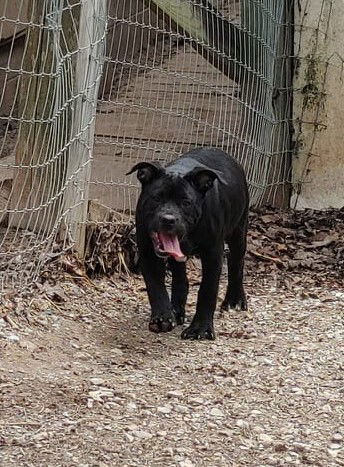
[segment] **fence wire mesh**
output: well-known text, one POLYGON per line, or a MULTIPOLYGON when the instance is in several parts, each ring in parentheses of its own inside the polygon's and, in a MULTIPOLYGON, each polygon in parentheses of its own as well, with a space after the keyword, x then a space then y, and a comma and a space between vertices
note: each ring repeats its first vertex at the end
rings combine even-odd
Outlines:
POLYGON ((135 205, 137 188, 134 176, 129 182, 125 177, 128 168, 138 160, 155 159, 165 162, 191 147, 209 145, 220 147, 232 153, 245 167, 250 186, 251 202, 256 205, 267 199, 271 201, 278 195, 284 201, 286 194, 283 185, 287 180, 290 160, 291 76, 292 46, 292 2, 258 1, 172 1, 152 0, 148 2, 132 1, 110 2, 106 60, 99 101, 95 140, 95 163, 91 181, 91 197, 100 198, 107 204, 131 213, 135 205))
POLYGON ((87 197, 97 93, 102 66, 106 16, 105 2, 100 1, 68 2, 61 0, 40 0, 20 1, 4 0, 0 6, 0 164, 0 290, 14 287, 21 289, 29 285, 36 279, 43 264, 54 250, 58 235, 63 248, 80 240, 80 228, 75 219, 80 217, 78 211, 84 210, 87 197))
MULTIPOLYGON (((302 14, 296 27, 300 37, 306 30, 319 31, 320 21, 302 29, 302 22, 314 5, 311 1, 303 5, 293 0, 44 0, 3 0, 0 5, 0 292, 30 286, 37 278, 44 263, 57 252, 74 247, 82 255, 85 250, 86 228, 90 220, 101 225, 114 222, 114 217, 98 207, 104 205, 114 210, 118 222, 123 224, 132 218, 139 189, 135 177, 126 177, 124 173, 139 160, 159 160, 164 163, 190 148, 207 145, 219 147, 229 152, 243 164, 247 175, 252 206, 267 202, 281 206, 289 205, 292 145, 292 124, 301 120, 293 114, 293 91, 303 98, 313 91, 300 80, 298 89, 293 89, 293 68, 309 61, 300 48, 294 51, 295 8, 301 8, 302 14)), ((323 0, 319 16, 336 0, 323 0)))

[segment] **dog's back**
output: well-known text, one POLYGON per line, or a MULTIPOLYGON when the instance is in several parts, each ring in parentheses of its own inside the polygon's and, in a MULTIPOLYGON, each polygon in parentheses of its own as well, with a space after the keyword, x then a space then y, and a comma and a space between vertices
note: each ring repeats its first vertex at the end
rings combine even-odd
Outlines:
POLYGON ((208 169, 212 170, 218 174, 218 179, 214 184, 213 188, 206 193, 205 201, 202 218, 199 226, 204 238, 215 235, 225 238, 234 230, 243 217, 247 216, 249 200, 247 185, 245 175, 243 169, 240 165, 232 156, 217 148, 196 148, 186 153, 182 156, 168 165, 166 169, 168 172, 182 175, 196 167, 203 166, 208 169), (208 236, 204 237, 205 225, 208 232, 208 236))

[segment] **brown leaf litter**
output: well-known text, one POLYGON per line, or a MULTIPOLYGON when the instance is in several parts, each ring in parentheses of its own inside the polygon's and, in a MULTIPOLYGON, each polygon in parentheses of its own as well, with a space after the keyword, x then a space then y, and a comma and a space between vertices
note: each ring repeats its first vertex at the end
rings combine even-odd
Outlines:
MULTIPOLYGON (((132 227, 126 231, 121 245, 126 261, 110 259, 106 277, 88 276, 88 269, 70 253, 55 256, 46 264, 37 289, 27 296, 8 295, 0 316, 0 457, 2 465, 100 466, 256 466, 305 465, 334 467, 344 465, 343 414, 344 372, 343 346, 344 336, 343 292, 341 270, 343 266, 343 211, 293 213, 265 210, 251 213, 246 282, 250 311, 216 314, 215 326, 218 339, 214 342, 185 342, 180 340, 180 327, 169 334, 153 334, 148 331, 149 306, 144 284, 140 276, 127 273, 136 252, 124 253, 124 244, 134 249, 132 227)), ((188 264, 191 288, 187 308, 188 320, 194 312, 200 275, 197 260, 188 264)), ((225 294, 225 276, 220 284, 220 299, 225 294)), ((99 245, 99 257, 104 246, 99 245)))

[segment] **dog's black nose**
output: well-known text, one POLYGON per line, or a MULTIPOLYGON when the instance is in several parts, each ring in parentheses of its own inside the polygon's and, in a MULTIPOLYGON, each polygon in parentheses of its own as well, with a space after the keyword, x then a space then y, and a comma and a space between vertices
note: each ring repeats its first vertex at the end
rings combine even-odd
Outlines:
POLYGON ((174 215, 168 214, 163 214, 165 215, 161 215, 160 220, 161 220, 161 224, 167 227, 171 227, 175 225, 176 221, 176 219, 174 215))

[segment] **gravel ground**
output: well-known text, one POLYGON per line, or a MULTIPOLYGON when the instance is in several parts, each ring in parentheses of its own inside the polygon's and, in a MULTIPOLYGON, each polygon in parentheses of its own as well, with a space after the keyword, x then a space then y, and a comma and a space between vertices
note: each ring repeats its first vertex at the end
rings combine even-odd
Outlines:
MULTIPOLYGON (((343 437, 344 433, 344 351, 343 291, 336 282, 325 282, 321 287, 309 285, 302 273, 293 273, 292 287, 281 287, 277 271, 260 277, 250 276, 246 279, 250 308, 248 313, 233 312, 216 318, 217 341, 211 342, 180 341, 180 327, 169 334, 153 334, 148 331, 149 308, 141 277, 94 280, 68 278, 54 286, 45 286, 34 298, 18 301, 16 309, 0 318, 0 464, 4 466, 242 466, 299 465, 332 466, 344 465, 343 437)), ((189 299, 189 316, 194 308, 199 278, 198 269, 191 267, 191 291, 189 299)), ((224 294, 224 279, 220 295, 224 294)))

